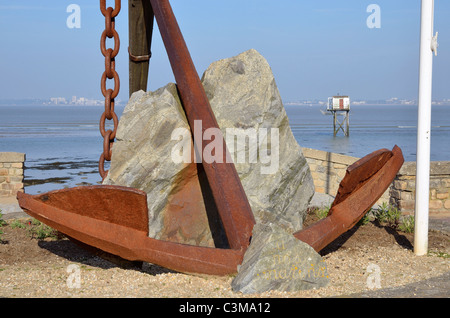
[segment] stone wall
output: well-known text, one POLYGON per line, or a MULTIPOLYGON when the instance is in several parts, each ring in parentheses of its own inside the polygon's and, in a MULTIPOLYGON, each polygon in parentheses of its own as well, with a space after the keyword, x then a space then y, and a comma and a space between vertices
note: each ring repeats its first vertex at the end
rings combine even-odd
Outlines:
POLYGON ((302 148, 303 153, 309 165, 314 182, 316 192, 323 193, 335 196, 338 190, 339 184, 342 179, 345 175, 347 167, 359 159, 359 158, 347 156, 329 152, 307 148, 302 148))
MULTIPOLYGON (((443 216, 450 216, 450 161, 430 162, 430 191, 429 212, 430 216, 438 217, 443 216)), ((405 162, 393 183, 391 190, 390 204, 391 204, 397 207, 405 214, 413 215, 415 207, 415 192, 416 162, 405 162)))
MULTIPOLYGON (((328 194, 334 196, 336 195, 340 182, 345 175, 347 167, 359 159, 359 158, 307 148, 302 148, 303 153, 309 165, 314 182, 316 192, 328 194)), ((405 215, 413 215, 415 207, 415 182, 416 162, 405 162, 390 187, 377 202, 377 204, 388 203, 397 208, 405 215)), ((450 161, 440 161, 438 162, 431 162, 430 173, 430 193, 429 212, 430 216, 435 217, 450 216, 450 161)))
MULTIPOLYGON (((346 168, 361 158, 338 154, 309 148, 302 148, 303 153, 309 165, 314 182, 316 192, 328 194, 334 197, 337 193, 341 181, 344 177, 346 172, 346 168)), ((377 204, 380 204, 384 202, 389 202, 389 188, 378 201, 377 204)))
POLYGON ((0 197, 11 196, 15 196, 19 191, 23 191, 24 186, 23 182, 24 174, 24 170, 25 154, 21 153, 11 152, 0 152, 0 197))

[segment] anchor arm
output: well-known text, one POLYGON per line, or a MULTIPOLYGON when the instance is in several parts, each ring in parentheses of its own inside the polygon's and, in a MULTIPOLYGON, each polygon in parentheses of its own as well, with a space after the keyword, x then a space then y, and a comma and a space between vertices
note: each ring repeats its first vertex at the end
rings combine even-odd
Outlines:
POLYGON ((349 167, 346 175, 341 182, 339 191, 326 218, 314 224, 307 228, 293 234, 296 238, 308 244, 318 252, 332 242, 342 234, 351 229, 377 201, 387 189, 395 177, 402 165, 404 160, 401 149, 396 145, 391 152, 383 149, 372 153, 359 160, 349 167))

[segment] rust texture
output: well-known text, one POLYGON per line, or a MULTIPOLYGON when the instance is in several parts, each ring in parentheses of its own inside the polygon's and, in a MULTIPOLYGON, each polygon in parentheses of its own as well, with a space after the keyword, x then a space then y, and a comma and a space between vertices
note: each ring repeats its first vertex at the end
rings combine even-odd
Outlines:
POLYGON ((376 151, 362 158, 349 167, 345 176, 341 183, 336 197, 326 218, 301 231, 294 233, 295 237, 311 246, 317 251, 321 250, 341 235, 352 228, 376 202, 387 189, 395 177, 402 165, 404 160, 401 149, 396 145, 391 152, 384 149, 376 151))
MULTIPOLYGON (((213 112, 178 25, 168 0, 150 0, 172 68, 185 112, 193 134, 194 132, 194 120, 201 120, 203 131, 210 128, 219 128, 213 112)), ((255 220, 239 177, 233 163, 227 163, 226 159, 228 151, 224 140, 224 147, 222 163, 213 162, 213 163, 202 162, 209 184, 231 248, 236 249, 247 248, 255 220)), ((198 153, 203 153, 203 149, 208 144, 202 142, 203 148, 197 149, 198 153)))
POLYGON ((104 168, 104 163, 111 160, 111 150, 113 146, 118 125, 118 118, 114 110, 115 99, 118 95, 120 88, 120 79, 118 74, 115 69, 115 58, 119 52, 120 46, 120 41, 118 33, 115 29, 115 20, 121 9, 121 0, 114 0, 115 4, 114 8, 110 7, 106 8, 106 0, 100 0, 100 9, 101 13, 105 18, 105 29, 101 35, 100 44, 101 53, 105 58, 105 70, 102 75, 101 80, 101 91, 105 99, 105 109, 100 119, 99 129, 103 140, 103 151, 99 159, 99 173, 103 180, 106 177, 108 172, 104 168), (106 120, 113 120, 114 127, 113 130, 105 130, 106 120), (106 89, 106 83, 107 79, 114 79, 114 89, 106 89), (114 49, 110 48, 106 48, 106 38, 113 39, 114 43, 114 49))
MULTIPOLYGON (((164 241, 148 237, 148 214, 146 192, 124 187, 103 185, 71 188, 33 196, 19 192, 17 195, 20 207, 31 216, 65 234, 73 240, 130 261, 144 261, 182 272, 220 275, 235 274, 250 241, 255 220, 234 164, 226 161, 228 154, 224 140, 223 162, 202 162, 199 176, 195 165, 188 172, 194 176, 183 183, 186 188, 169 198, 167 222, 174 227, 168 226, 164 241), (179 228, 186 235, 195 227, 199 215, 193 211, 203 205, 214 205, 223 227, 226 244, 215 239, 214 247, 182 244, 172 240, 179 228), (203 196, 201 187, 205 187, 205 182, 213 202, 200 202, 203 196)), ((403 155, 396 145, 392 151, 382 149, 370 154, 351 165, 340 185, 339 191, 327 217, 314 225, 293 235, 310 245, 318 252, 342 234, 354 226, 386 190, 403 163, 403 155)), ((150 2, 164 42, 175 77, 183 106, 193 134, 195 120, 201 120, 203 131, 209 128, 219 128, 216 120, 168 0, 145 0, 150 2)), ((107 106, 101 120, 114 118, 113 101, 118 85, 114 89, 106 91, 102 80, 102 86, 107 106)), ((114 27, 113 17, 120 11, 120 1, 116 0, 116 9, 106 8, 105 1, 100 0, 101 8, 106 18, 106 29, 114 27)), ((101 129, 105 142, 105 151, 100 162, 111 158, 110 144, 115 131, 101 129)), ((101 50, 106 52, 107 68, 111 67, 112 73, 105 71, 103 78, 116 78, 113 63, 109 64, 109 56, 114 55, 112 49, 104 50, 103 45, 101 50)), ((106 32, 102 38, 113 36, 118 41, 114 31, 106 32)), ((211 228, 212 235, 217 235, 217 228, 211 228)), ((203 152, 203 148, 196 151, 203 152)))
POLYGON ((242 261, 245 250, 223 249, 188 245, 158 240, 148 237, 146 194, 142 191, 115 186, 94 186, 92 187, 78 187, 34 196, 19 192, 17 196, 22 208, 31 216, 72 238, 83 243, 109 253, 131 261, 143 261, 162 266, 177 271, 189 273, 198 273, 214 275, 225 275, 235 273, 238 266, 242 261))
MULTIPOLYGON (((34 196, 19 192, 17 196, 21 207, 31 216, 67 235, 75 240, 130 261, 144 261, 185 273, 198 273, 214 275, 224 275, 236 273, 238 265, 243 261, 245 249, 233 249, 202 247, 158 240, 148 237, 148 226, 147 201, 145 192, 124 187, 102 185, 98 186, 79 187, 49 192, 44 194, 34 196)), ((366 156, 349 167, 346 176, 342 181, 340 192, 345 194, 345 200, 339 200, 340 194, 336 197, 339 203, 333 205, 327 217, 308 228, 293 234, 296 238, 310 245, 318 252, 355 225, 384 192, 392 181, 403 163, 403 158, 400 148, 395 147, 392 151, 380 150, 366 156)))

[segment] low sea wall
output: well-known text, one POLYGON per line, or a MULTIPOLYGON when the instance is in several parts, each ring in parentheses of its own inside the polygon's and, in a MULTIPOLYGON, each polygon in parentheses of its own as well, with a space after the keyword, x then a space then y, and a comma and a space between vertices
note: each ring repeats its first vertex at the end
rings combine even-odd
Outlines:
MULTIPOLYGON (((437 161, 430 163, 430 189, 429 212, 430 216, 438 217, 445 216, 445 217, 450 216, 450 161, 437 161)), ((396 177, 391 188, 390 199, 391 204, 398 207, 403 213, 413 215, 415 207, 415 191, 416 169, 416 162, 405 162, 396 177)))
POLYGON ((24 174, 24 170, 25 154, 21 153, 11 152, 0 152, 0 197, 11 196, 15 196, 19 191, 23 191, 24 186, 23 182, 24 174))
MULTIPOLYGON (((323 193, 335 196, 338 190, 339 184, 345 175, 347 167, 359 159, 359 158, 308 148, 302 148, 303 153, 309 165, 314 182, 316 192, 323 193)), ((405 215, 414 215, 415 194, 416 162, 405 162, 392 183, 388 189, 378 201, 377 204, 388 203, 396 207, 405 215)), ((439 161, 437 162, 431 162, 430 171, 430 191, 429 214, 433 217, 446 217, 450 216, 450 161, 439 161)), ((13 152, 0 152, 0 197, 12 196, 16 196, 17 192, 23 191, 24 183, 23 185, 25 154, 13 152)))
MULTIPOLYGON (((347 167, 359 159, 355 157, 347 156, 309 148, 302 148, 303 153, 309 165, 314 182, 316 192, 324 193, 335 196, 338 190, 339 184, 345 174, 347 167)), ((376 204, 388 203, 397 208, 405 215, 414 215, 415 194, 416 162, 405 162, 390 186, 376 204)), ((429 214, 433 217, 437 217, 450 216, 450 161, 440 161, 438 162, 431 162, 430 177, 430 193, 429 214)))

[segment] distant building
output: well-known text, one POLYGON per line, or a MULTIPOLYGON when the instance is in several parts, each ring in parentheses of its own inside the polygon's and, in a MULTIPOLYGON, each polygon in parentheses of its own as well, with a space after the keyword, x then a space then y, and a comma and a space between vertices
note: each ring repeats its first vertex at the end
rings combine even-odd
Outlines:
POLYGON ((350 100, 349 96, 334 96, 328 98, 328 102, 327 109, 328 112, 332 113, 333 117, 333 128, 334 136, 336 136, 339 130, 342 130, 347 138, 349 135, 349 120, 350 104, 350 100), (338 115, 344 115, 343 121, 341 123, 338 119, 338 115))
POLYGON ((62 105, 67 104, 67 100, 65 98, 61 97, 52 97, 51 99, 50 97, 51 104, 58 105, 62 105))
POLYGON ((328 105, 327 110, 335 110, 349 111, 350 109, 350 100, 349 96, 334 96, 328 98, 328 105))

